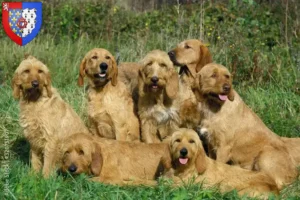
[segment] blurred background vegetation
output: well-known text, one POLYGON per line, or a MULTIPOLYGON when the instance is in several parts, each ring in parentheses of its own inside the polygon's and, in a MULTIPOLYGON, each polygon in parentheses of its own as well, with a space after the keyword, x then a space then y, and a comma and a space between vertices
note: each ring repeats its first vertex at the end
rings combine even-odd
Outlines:
MULTIPOLYGON (((150 49, 157 48, 166 49, 165 41, 174 41, 174 47, 177 42, 187 38, 196 38, 204 40, 212 49, 216 48, 219 52, 214 53, 215 60, 222 56, 226 61, 225 65, 233 72, 236 81, 243 81, 259 83, 287 78, 291 79, 289 86, 294 88, 295 92, 299 93, 300 37, 300 0, 280 0, 276 1, 268 0, 101 0, 68 0, 64 1, 54 0, 43 0, 43 23, 40 35, 51 35, 55 44, 68 40, 76 41, 81 38, 100 39, 104 41, 116 51, 129 41, 140 41, 150 49), (282 77, 282 73, 290 74, 282 77), (282 60, 278 57, 286 57, 282 60), (296 67, 285 67, 291 65, 296 67), (281 70, 282 66, 286 70, 281 70)), ((7 37, 1 28, 0 39, 7 37)))

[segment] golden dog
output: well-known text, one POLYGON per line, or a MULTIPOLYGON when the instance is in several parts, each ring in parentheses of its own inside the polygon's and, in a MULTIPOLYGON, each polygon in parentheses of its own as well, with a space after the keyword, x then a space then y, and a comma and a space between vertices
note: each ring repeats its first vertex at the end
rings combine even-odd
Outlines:
POLYGON ((232 80, 230 72, 224 66, 212 63, 205 66, 198 74, 195 82, 198 88, 195 92, 198 99, 202 104, 202 116, 203 120, 201 124, 203 128, 206 128, 210 145, 213 147, 212 152, 216 153, 216 160, 225 163, 229 162, 250 170, 262 171, 274 179, 279 189, 284 185, 291 183, 297 175, 295 164, 284 143, 279 136, 273 133, 250 108, 248 108, 236 92, 232 89, 232 80))
POLYGON ((178 44, 176 48, 170 51, 168 54, 171 60, 174 64, 175 65, 180 67, 180 75, 184 76, 185 77, 193 77, 195 78, 197 72, 198 72, 207 64, 212 62, 212 57, 209 50, 204 44, 202 41, 194 39, 189 39, 191 40, 186 40, 178 44))
POLYGON ((289 153, 293 158, 295 161, 297 166, 300 166, 300 138, 293 138, 281 137, 281 138, 284 142, 286 146, 289 151, 289 153))
POLYGON ((181 120, 181 127, 186 127, 194 129, 198 128, 201 118, 200 114, 201 105, 197 101, 195 96, 192 90, 194 89, 194 80, 197 72, 203 67, 207 64, 212 62, 212 57, 207 47, 203 43, 202 41, 194 39, 186 40, 178 44, 176 48, 170 51, 168 54, 171 60, 175 65, 181 67, 179 72, 180 76, 180 85, 182 89, 179 96, 180 100, 180 109, 179 113, 181 120))
POLYGON ((79 117, 68 104, 64 102, 56 90, 56 89, 51 86, 51 80, 48 68, 40 61, 30 55, 28 58, 22 61, 16 70, 12 81, 13 95, 16 99, 20 99, 20 124, 24 130, 24 136, 30 142, 31 163, 32 167, 36 172, 42 169, 44 176, 47 177, 55 166, 57 154, 56 149, 57 142, 65 137, 69 137, 78 131, 88 133, 88 131, 84 124, 79 117))
POLYGON ((267 197, 272 192, 278 193, 275 182, 268 176, 261 172, 255 172, 235 166, 231 166, 211 159, 212 158, 207 157, 205 153, 198 135, 194 130, 183 128, 173 133, 170 145, 170 149, 172 157, 173 172, 175 184, 186 183, 194 178, 196 183, 203 183, 205 187, 211 187, 216 186, 220 188, 221 192, 227 192, 236 189, 239 194, 246 194, 252 196, 260 196, 267 197))
POLYGON ((145 58, 141 62, 142 66, 139 71, 138 89, 139 89, 138 111, 141 123, 141 132, 142 140, 147 143, 154 143, 167 140, 171 133, 179 127, 180 123, 178 106, 175 105, 175 101, 179 88, 179 83, 178 74, 175 70, 171 61, 165 52, 159 50, 155 50, 148 53, 145 58))
POLYGON ((97 137, 85 134, 76 134, 76 135, 63 142, 61 147, 63 159, 62 160, 62 171, 65 172, 67 171, 72 174, 76 174, 85 173, 94 176, 93 180, 111 184, 116 184, 120 185, 129 184, 142 184, 151 185, 156 184, 155 180, 163 171, 171 168, 171 160, 168 145, 163 143, 157 144, 134 143, 118 141, 97 137))
POLYGON ((80 68, 80 72, 78 80, 78 85, 83 86, 84 77, 87 76, 89 81, 88 98, 89 99, 88 106, 88 113, 90 121, 91 131, 96 134, 102 137, 126 141, 139 141, 140 137, 139 128, 139 122, 137 117, 134 113, 134 108, 133 101, 124 83, 118 80, 118 71, 115 59, 108 50, 96 48, 87 53, 81 63, 80 68))

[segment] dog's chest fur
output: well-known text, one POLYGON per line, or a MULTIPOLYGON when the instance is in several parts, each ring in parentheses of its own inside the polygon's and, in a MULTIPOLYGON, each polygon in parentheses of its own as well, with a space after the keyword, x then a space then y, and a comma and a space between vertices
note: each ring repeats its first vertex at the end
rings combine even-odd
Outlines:
POLYGON ((47 108, 49 103, 50 103, 50 100, 43 100, 38 102, 32 103, 26 103, 21 106, 20 116, 19 121, 21 126, 24 130, 24 134, 25 138, 29 141, 32 147, 32 148, 39 149, 41 152, 46 142, 51 138, 52 134, 54 131, 54 127, 52 126, 53 122, 51 118, 48 118, 48 116, 55 115, 55 111, 47 108))
POLYGON ((132 99, 129 98, 129 94, 125 92, 127 91, 125 87, 126 86, 122 87, 122 86, 119 82, 117 86, 107 85, 106 87, 99 91, 97 91, 93 89, 90 90, 88 95, 89 99, 88 108, 88 112, 90 117, 93 118, 97 117, 97 115, 102 115, 106 114, 111 115, 121 115, 128 112, 124 112, 129 109, 133 109, 133 104, 132 99))
POLYGON ((177 109, 172 107, 168 108, 164 107, 160 105, 154 105, 153 107, 149 107, 146 111, 146 112, 151 118, 155 119, 158 125, 164 124, 171 120, 180 122, 179 121, 178 111, 177 109))

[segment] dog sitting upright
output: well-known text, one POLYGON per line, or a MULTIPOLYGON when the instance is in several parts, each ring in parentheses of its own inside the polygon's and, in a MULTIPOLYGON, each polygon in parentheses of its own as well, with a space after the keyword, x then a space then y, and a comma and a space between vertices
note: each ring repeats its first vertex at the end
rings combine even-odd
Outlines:
POLYGON ((246 105, 238 94, 233 88, 232 83, 232 76, 226 67, 215 63, 209 63, 197 73, 195 94, 202 105, 202 121, 201 123, 202 127, 207 129, 207 135, 210 148, 210 156, 215 154, 217 161, 225 163, 231 163, 246 169, 258 171, 263 171, 275 180, 277 185, 280 189, 285 185, 289 184, 296 179, 298 172, 297 173, 295 162, 284 141, 267 127, 259 117, 246 105))
POLYGON ((180 124, 179 111, 176 99, 179 91, 179 83, 178 74, 175 70, 173 65, 167 54, 160 50, 153 50, 146 55, 141 62, 142 66, 139 70, 138 85, 139 92, 138 111, 141 123, 141 132, 142 140, 147 143, 155 143, 167 140, 173 131, 178 128, 180 124))
POLYGON ((12 81, 13 93, 14 98, 20 99, 20 124, 24 130, 24 135, 30 144, 31 167, 36 171, 43 170, 43 175, 47 177, 56 164, 57 158, 57 142, 77 132, 89 133, 83 122, 70 106, 62 100, 56 89, 51 86, 51 81, 49 71, 47 67, 42 62, 31 56, 28 57, 28 58, 22 61, 16 70, 12 81))
POLYGON ((88 98, 88 113, 90 121, 91 131, 101 137, 125 141, 140 141, 139 122, 137 117, 134 113, 134 107, 132 98, 127 88, 124 83, 118 80, 118 68, 115 59, 109 51, 99 48, 95 48, 87 53, 81 63, 80 68, 80 72, 78 80, 78 84, 82 86, 86 75, 89 81, 88 98))

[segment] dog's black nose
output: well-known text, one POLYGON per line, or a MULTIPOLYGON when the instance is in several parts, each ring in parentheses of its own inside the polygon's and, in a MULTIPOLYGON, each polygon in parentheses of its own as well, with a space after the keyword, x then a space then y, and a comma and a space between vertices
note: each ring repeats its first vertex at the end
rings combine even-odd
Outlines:
POLYGON ((174 58, 175 56, 175 52, 173 51, 169 51, 168 53, 169 57, 174 58))
POLYGON ((76 165, 72 164, 71 164, 68 169, 71 173, 77 172, 76 171, 77 169, 76 165))
POLYGON ((224 84, 223 86, 223 90, 226 92, 230 91, 231 88, 229 84, 224 84))
POLYGON ((39 86, 39 82, 36 80, 35 80, 31 82, 32 86, 35 88, 39 86))
POLYGON ((108 66, 106 62, 105 64, 104 62, 100 64, 100 69, 103 70, 107 70, 108 66))
POLYGON ((151 80, 153 83, 157 83, 158 81, 158 77, 157 76, 153 76, 151 79, 151 80))
POLYGON ((186 148, 182 148, 180 151, 180 155, 182 156, 186 156, 188 154, 188 150, 186 148))

